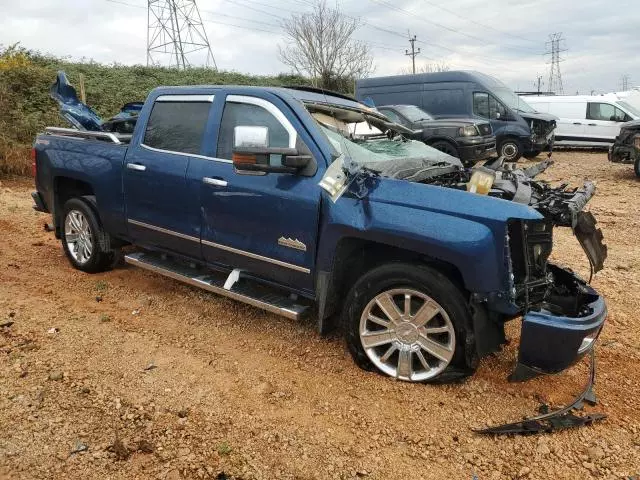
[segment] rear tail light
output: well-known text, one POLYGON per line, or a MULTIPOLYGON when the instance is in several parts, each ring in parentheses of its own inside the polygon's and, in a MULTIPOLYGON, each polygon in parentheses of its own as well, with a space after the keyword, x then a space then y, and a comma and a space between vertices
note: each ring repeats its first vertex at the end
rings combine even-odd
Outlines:
POLYGON ((30 156, 31 158, 31 172, 33 177, 36 177, 37 172, 36 153, 36 149, 32 147, 30 156))

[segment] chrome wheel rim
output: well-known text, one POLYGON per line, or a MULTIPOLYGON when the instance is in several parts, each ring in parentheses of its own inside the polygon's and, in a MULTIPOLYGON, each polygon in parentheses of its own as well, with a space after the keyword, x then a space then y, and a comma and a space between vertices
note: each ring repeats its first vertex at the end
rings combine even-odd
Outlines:
POLYGON ((517 153, 517 148, 514 144, 510 143, 508 143, 503 145, 502 150, 502 155, 505 159, 509 160, 515 157, 517 153))
POLYGON ((432 379, 445 370, 452 360, 455 349, 455 330, 448 315, 441 305, 424 293, 412 289, 400 288, 381 292, 367 304, 360 319, 359 330, 360 341, 369 359, 379 370, 388 375, 404 381, 418 382, 432 379))
POLYGON ((86 263, 90 258, 94 248, 93 239, 88 221, 85 215, 78 210, 70 210, 65 219, 65 240, 69 252, 73 259, 80 264, 86 263))

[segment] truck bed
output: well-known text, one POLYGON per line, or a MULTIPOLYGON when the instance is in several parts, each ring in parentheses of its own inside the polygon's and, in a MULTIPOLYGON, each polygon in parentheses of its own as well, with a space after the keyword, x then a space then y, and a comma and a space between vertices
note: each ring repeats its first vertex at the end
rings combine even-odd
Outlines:
POLYGON ((80 130, 72 128, 46 127, 45 131, 45 135, 55 135, 94 140, 104 141, 116 144, 128 144, 132 138, 132 134, 125 134, 109 132, 97 131, 80 130))

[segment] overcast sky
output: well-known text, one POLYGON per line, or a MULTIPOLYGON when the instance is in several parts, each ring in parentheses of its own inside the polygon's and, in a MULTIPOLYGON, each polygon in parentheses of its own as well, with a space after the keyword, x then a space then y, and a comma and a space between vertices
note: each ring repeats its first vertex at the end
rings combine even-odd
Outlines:
MULTIPOLYGON (((545 88, 549 72, 546 42, 550 33, 563 31, 567 51, 562 53, 561 70, 565 93, 620 90, 622 75, 629 75, 631 85, 640 85, 639 37, 640 3, 636 0, 583 0, 576 2, 561 0, 338 0, 337 4, 343 13, 359 18, 364 23, 355 37, 370 44, 373 50, 377 75, 397 74, 410 67, 410 58, 404 55, 409 31, 417 36, 416 46, 421 49, 416 65, 444 61, 453 69, 478 70, 498 77, 514 89, 533 90, 536 77, 542 74, 545 88)), ((147 13, 146 0, 0 0, 0 44, 9 45, 19 41, 24 47, 76 59, 83 57, 105 63, 146 64, 147 13)), ((310 11, 309 0, 197 0, 218 68, 256 74, 270 74, 289 71, 277 58, 277 45, 284 42, 278 23, 293 14, 310 11)))

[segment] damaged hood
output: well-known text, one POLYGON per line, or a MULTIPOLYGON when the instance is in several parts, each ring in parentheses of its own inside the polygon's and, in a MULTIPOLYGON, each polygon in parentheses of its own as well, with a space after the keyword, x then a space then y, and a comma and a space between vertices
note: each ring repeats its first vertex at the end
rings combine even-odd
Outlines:
POLYGON ((118 114, 106 121, 105 121, 90 107, 80 100, 74 87, 70 84, 66 75, 63 71, 59 71, 56 77, 56 81, 50 86, 50 97, 57 102, 60 108, 60 115, 74 127, 79 130, 94 131, 103 131, 128 134, 132 133, 139 114, 143 106, 143 102, 131 102, 124 105, 118 114))
POLYGON ((518 111, 518 114, 522 117, 527 120, 538 120, 547 122, 551 122, 555 123, 559 119, 555 116, 550 114, 539 112, 526 112, 518 111))
POLYGON ((65 73, 61 71, 57 73, 56 82, 50 88, 50 97, 58 103, 60 107, 60 115, 66 120, 75 128, 81 130, 96 131, 100 131, 103 122, 99 115, 95 111, 85 104, 78 98, 76 90, 69 82, 65 73))
POLYGON ((373 200, 398 203, 415 208, 426 208, 473 217, 506 221, 511 218, 520 219, 545 219, 554 225, 571 228, 585 251, 594 272, 601 270, 607 255, 601 230, 596 228, 596 221, 592 214, 583 210, 595 193, 596 189, 594 182, 585 182, 581 188, 568 188, 567 183, 555 187, 534 178, 554 164, 550 159, 527 168, 511 169, 499 159, 485 163, 480 169, 491 172, 496 176, 487 196, 468 192, 466 187, 476 169, 466 169, 454 163, 429 159, 406 158, 352 165, 345 170, 346 180, 355 180, 355 195, 361 198, 368 195, 373 200), (455 190, 445 195, 429 196, 428 206, 423 204, 419 184, 426 184, 455 190), (403 180, 417 185, 410 187, 403 183, 385 181, 385 179, 403 180), (412 195, 407 193, 407 188, 415 189, 412 195))

